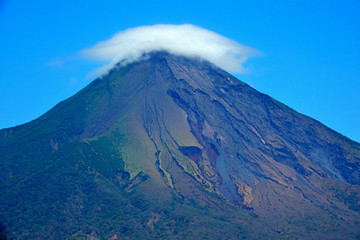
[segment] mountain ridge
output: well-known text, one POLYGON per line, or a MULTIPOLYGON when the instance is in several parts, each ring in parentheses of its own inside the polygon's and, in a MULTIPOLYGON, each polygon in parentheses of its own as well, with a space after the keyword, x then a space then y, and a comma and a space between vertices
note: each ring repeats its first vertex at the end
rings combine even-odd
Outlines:
POLYGON ((26 231, 33 238, 44 236, 58 237, 62 234, 92 234, 97 237, 108 238, 115 234, 120 238, 150 235, 159 238, 175 238, 204 235, 215 239, 221 237, 220 232, 229 238, 245 237, 260 238, 324 237, 330 232, 334 239, 345 235, 353 238, 358 237, 360 165, 360 145, 311 118, 303 115, 266 95, 259 92, 207 61, 172 55, 165 52, 157 52, 142 60, 125 66, 118 66, 102 78, 97 79, 72 97, 58 104, 41 117, 25 125, 0 131, 1 192, 5 193, 1 199, 4 224, 18 236, 26 236, 26 231), (188 213, 179 217, 190 222, 190 231, 171 224, 182 222, 172 218, 175 214, 178 218, 180 208, 187 208, 188 213), (123 213, 136 223, 137 228, 126 222, 124 217, 114 216, 111 210, 123 213), (201 222, 212 224, 213 230, 201 229, 201 222), (48 194, 54 194, 67 205, 54 206, 59 202, 48 194), (75 226, 69 226, 57 218, 68 219, 75 226), (115 220, 106 224, 103 214, 115 220), (35 202, 46 202, 45 206, 33 206, 35 202), (219 226, 231 229, 226 235, 219 226), (258 233, 253 233, 257 226, 264 228, 258 233), (40 228, 42 224, 50 228, 50 232, 40 228), (26 212, 17 216, 12 212, 26 212), (231 227, 228 222, 238 222, 231 227), (33 196, 23 200, 24 195, 33 196), (28 211, 35 216, 30 218, 28 211))

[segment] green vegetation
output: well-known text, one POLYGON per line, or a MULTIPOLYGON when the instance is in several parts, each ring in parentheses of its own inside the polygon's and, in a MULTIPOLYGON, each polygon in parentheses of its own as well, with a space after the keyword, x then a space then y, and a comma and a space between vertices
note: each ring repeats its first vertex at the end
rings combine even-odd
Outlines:
POLYGON ((247 232, 250 226, 246 227, 246 231, 242 229, 242 225, 251 220, 247 213, 227 214, 210 208, 196 207, 193 201, 181 201, 181 197, 175 197, 163 203, 161 199, 147 199, 138 191, 125 191, 132 182, 127 173, 123 171, 123 163, 119 154, 104 136, 95 141, 75 142, 70 144, 66 147, 51 154, 47 158, 47 164, 33 170, 29 177, 9 191, 6 198, 2 197, 2 202, 6 202, 2 210, 2 218, 7 220, 6 227, 10 232, 16 232, 15 238, 24 239, 46 238, 59 239, 65 238, 74 239, 83 239, 89 235, 102 239, 107 239, 116 234, 119 238, 142 239, 152 239, 187 238, 191 237, 198 238, 229 239, 250 236, 255 233, 247 232), (243 224, 235 224, 231 222, 235 220, 241 220, 243 224), (29 193, 24 197, 23 192, 29 193))

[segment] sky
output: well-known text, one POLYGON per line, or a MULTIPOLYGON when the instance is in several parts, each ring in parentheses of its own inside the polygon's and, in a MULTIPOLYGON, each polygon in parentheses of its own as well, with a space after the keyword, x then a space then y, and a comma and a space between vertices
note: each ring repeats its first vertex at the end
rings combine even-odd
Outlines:
POLYGON ((126 29, 159 24, 191 24, 216 33, 240 44, 259 50, 262 54, 249 58, 244 67, 248 70, 235 76, 260 91, 284 103, 295 110, 316 119, 353 140, 360 142, 360 43, 360 0, 332 1, 289 0, 269 1, 262 0, 180 1, 122 1, 96 0, 92 1, 66 0, 61 1, 49 0, 0 0, 0 129, 25 123, 39 117, 59 102, 71 96, 90 83, 93 79, 89 73, 108 62, 100 59, 94 60, 86 58, 81 54, 84 49, 88 49, 103 41, 110 39, 117 33, 126 29))

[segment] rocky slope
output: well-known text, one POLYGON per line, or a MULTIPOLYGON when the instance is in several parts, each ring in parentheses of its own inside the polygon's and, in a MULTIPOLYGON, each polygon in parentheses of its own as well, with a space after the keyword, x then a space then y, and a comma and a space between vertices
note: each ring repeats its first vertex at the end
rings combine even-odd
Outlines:
POLYGON ((29 123, 0 131, 0 215, 5 235, 16 238, 67 238, 82 239, 90 236, 102 239, 147 238, 237 239, 242 238, 265 239, 323 238, 330 239, 355 239, 359 237, 360 203, 360 145, 335 132, 315 120, 300 114, 268 96, 257 91, 206 61, 171 55, 165 52, 156 52, 144 60, 124 66, 118 66, 102 78, 97 79, 79 93, 57 105, 41 117, 29 123))

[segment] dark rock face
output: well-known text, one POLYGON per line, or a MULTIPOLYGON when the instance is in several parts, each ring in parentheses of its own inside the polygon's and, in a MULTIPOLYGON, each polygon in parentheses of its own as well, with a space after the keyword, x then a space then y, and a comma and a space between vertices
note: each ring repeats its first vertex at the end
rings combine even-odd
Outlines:
POLYGON ((198 163, 201 159, 201 153, 202 153, 201 149, 195 146, 183 146, 178 148, 183 154, 192 160, 196 163, 198 163))
POLYGON ((302 238, 353 239, 359 236, 360 206, 360 145, 333 131, 315 120, 298 113, 268 96, 258 92, 222 70, 203 60, 170 55, 164 52, 152 53, 146 60, 115 68, 101 79, 96 80, 77 94, 62 102, 38 119, 24 125, 0 131, 0 215, 4 231, 16 238, 79 238, 83 237, 116 238, 204 238, 217 239, 221 238, 286 239, 302 238))

